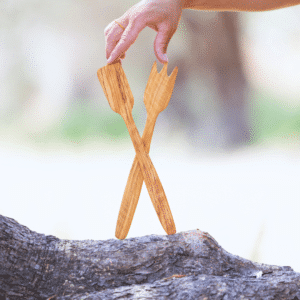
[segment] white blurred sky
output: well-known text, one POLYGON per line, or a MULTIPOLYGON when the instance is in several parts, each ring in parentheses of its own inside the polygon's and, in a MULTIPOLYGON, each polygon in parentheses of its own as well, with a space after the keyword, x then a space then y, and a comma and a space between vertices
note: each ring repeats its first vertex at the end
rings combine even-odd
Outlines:
POLYGON ((242 13, 244 26, 242 27, 243 33, 240 38, 240 43, 243 50, 244 58, 248 80, 257 88, 261 88, 268 92, 269 94, 280 98, 289 105, 299 105, 300 99, 300 5, 272 11, 262 12, 242 13))

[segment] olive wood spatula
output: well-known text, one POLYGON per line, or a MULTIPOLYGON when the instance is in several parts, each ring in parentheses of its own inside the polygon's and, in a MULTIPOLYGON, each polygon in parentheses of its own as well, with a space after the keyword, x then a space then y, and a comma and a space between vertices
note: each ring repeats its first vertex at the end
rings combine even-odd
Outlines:
MULTIPOLYGON (((147 119, 142 138, 145 148, 146 153, 149 153, 151 141, 156 121, 159 114, 161 112, 167 107, 172 94, 178 70, 177 66, 169 77, 167 74, 167 62, 163 67, 160 73, 158 73, 156 61, 154 62, 150 74, 144 94, 144 102, 147 112, 147 119)), ((121 239, 125 239, 129 231, 141 192, 142 186, 144 181, 142 171, 138 162, 138 157, 136 155, 129 174, 120 209, 115 234, 116 238, 121 239)))
POLYGON ((148 154, 146 153, 144 145, 134 122, 132 115, 132 110, 134 102, 134 99, 125 74, 120 62, 107 65, 99 69, 97 73, 98 77, 110 106, 112 110, 121 115, 125 122, 134 146, 138 160, 146 185, 149 194, 163 228, 169 234, 175 234, 176 230, 175 225, 167 199, 157 173, 151 160, 148 154))

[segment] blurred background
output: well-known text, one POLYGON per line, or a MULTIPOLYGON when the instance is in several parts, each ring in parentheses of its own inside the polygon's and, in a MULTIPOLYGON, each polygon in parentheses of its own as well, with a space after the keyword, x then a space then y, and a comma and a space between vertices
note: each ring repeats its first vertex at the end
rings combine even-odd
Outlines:
MULTIPOLYGON (((287 265, 300 273, 300 203, 299 198, 300 142, 300 6, 266 12, 207 12, 184 10, 179 26, 168 47, 168 75, 177 65, 179 70, 172 97, 166 110, 159 115, 152 142, 150 156, 163 184, 171 208, 178 232, 199 229, 210 233, 227 251, 252 260, 268 264, 287 265)), ((111 21, 121 16, 138 1, 74 1, 68 0, 60 1, 0 1, 0 214, 12 218, 35 231, 68 239, 113 239, 120 205, 135 152, 123 119, 111 110, 96 75, 97 70, 106 65, 104 29, 111 21)), ((146 27, 128 51, 122 64, 135 99, 133 115, 141 136, 146 120, 146 112, 143 102, 143 95, 152 65, 156 59, 153 46, 156 32, 146 27)), ((128 238, 152 234, 165 234, 153 209, 150 198, 144 185, 128 238)), ((163 66, 157 61, 159 71, 163 66)))

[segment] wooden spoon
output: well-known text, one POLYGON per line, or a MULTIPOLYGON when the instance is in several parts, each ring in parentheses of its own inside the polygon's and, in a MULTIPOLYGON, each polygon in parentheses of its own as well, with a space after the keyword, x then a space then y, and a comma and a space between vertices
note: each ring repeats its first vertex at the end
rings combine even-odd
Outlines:
MULTIPOLYGON (((169 77, 167 74, 167 62, 164 66, 160 73, 158 73, 156 61, 154 62, 150 74, 144 95, 144 102, 147 112, 147 119, 145 128, 143 133, 142 140, 144 144, 146 153, 149 153, 151 141, 157 117, 167 106, 171 97, 175 82, 178 70, 177 66, 169 77)), ((130 172, 124 193, 119 213, 115 234, 118 239, 125 239, 129 231, 137 205, 140 195, 144 179, 143 178, 142 170, 140 168, 137 155, 136 155, 130 172)))
POLYGON ((132 115, 132 110, 134 102, 134 99, 125 74, 120 62, 116 62, 118 63, 106 65, 105 67, 99 69, 97 73, 98 77, 110 106, 115 112, 120 114, 124 120, 128 130, 134 146, 146 185, 149 194, 159 219, 165 231, 169 234, 175 234, 176 230, 175 225, 167 199, 157 173, 148 154, 146 153, 144 145, 134 122, 132 115))

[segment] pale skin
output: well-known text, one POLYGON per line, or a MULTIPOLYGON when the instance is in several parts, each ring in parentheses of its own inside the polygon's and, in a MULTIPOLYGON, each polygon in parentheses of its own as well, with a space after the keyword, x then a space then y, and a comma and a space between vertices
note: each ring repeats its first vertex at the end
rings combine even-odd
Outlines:
POLYGON ((176 31, 180 20, 183 9, 205 10, 212 11, 268 11, 296 5, 300 4, 300 0, 142 0, 130 8, 120 17, 112 21, 104 30, 106 45, 106 53, 107 63, 113 63, 125 58, 125 53, 135 41, 140 33, 145 27, 149 27, 156 31, 157 33, 154 43, 154 52, 157 59, 162 63, 166 63, 168 59, 166 54, 168 45, 172 37, 176 31), (124 31, 115 21, 121 24, 125 29, 124 31))

